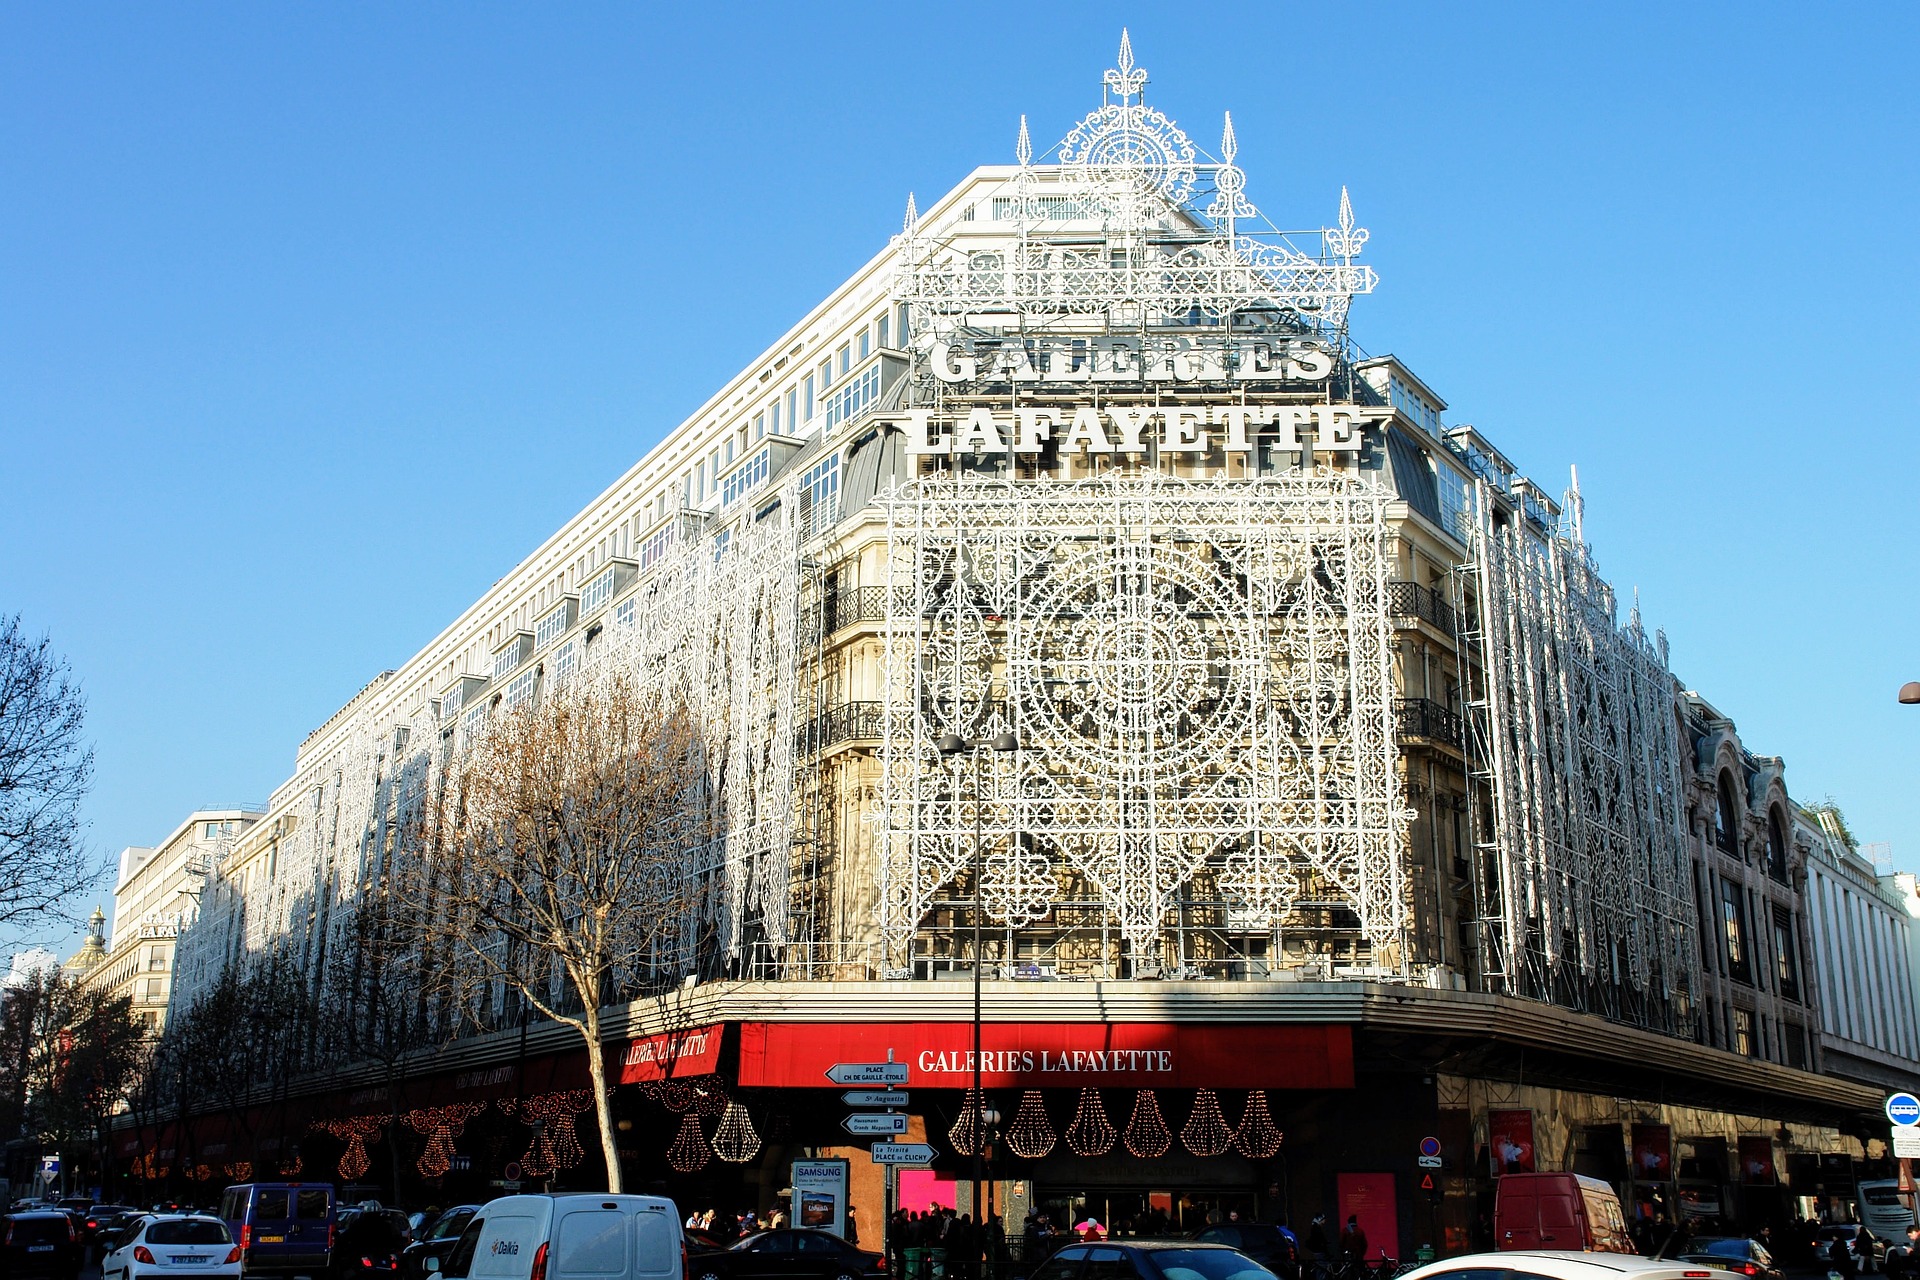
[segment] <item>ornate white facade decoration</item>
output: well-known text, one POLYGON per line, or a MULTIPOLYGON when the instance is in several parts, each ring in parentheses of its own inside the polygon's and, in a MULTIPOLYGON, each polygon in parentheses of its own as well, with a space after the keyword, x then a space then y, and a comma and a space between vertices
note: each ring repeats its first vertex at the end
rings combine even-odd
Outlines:
POLYGON ((977 826, 987 849, 981 890, 989 919, 1013 931, 1073 899, 1091 898, 1111 914, 1136 975, 1181 965, 1166 928, 1181 895, 1204 876, 1207 896, 1230 902, 1228 930, 1264 936, 1285 926, 1299 901, 1350 909, 1383 971, 1403 965, 1407 911, 1404 852, 1407 817, 1395 769, 1392 654, 1385 595, 1391 562, 1385 493, 1368 479, 1301 473, 1248 482, 1188 482, 1149 472, 1040 486, 943 475, 911 484, 887 501, 893 609, 887 621, 881 782, 882 927, 891 965, 903 969, 935 896, 968 868, 977 826), (947 732, 977 738, 1014 732, 1023 749, 982 759, 979 794, 969 764, 940 757, 935 742, 947 732))

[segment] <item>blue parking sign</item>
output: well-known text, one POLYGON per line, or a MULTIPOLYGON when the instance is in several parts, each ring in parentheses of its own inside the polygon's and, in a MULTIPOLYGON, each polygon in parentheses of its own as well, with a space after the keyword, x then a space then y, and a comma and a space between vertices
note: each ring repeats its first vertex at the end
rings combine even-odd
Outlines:
POLYGON ((1895 1125, 1905 1127, 1920 1125, 1920 1099, 1911 1093, 1901 1092, 1888 1096, 1885 1105, 1885 1112, 1889 1120, 1895 1125))

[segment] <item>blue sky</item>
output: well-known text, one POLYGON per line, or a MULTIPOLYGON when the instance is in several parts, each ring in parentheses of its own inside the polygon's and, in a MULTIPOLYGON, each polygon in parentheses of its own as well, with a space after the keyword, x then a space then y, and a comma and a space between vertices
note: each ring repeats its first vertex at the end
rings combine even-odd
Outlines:
POLYGON ((1859 834, 1920 865, 1920 709, 1897 706, 1894 689, 1920 676, 1916 386, 1916 13, 1910 6, 1698 5, 971 6, 13 5, 0 8, 0 607, 51 633, 86 684, 99 760, 90 836, 104 853, 162 838, 193 806, 263 798, 290 770, 294 746, 376 672, 401 662, 895 232, 908 190, 925 206, 977 164, 1009 162, 1021 112, 1044 147, 1091 107, 1125 21, 1157 104, 1211 150, 1231 109, 1253 200, 1281 226, 1321 225, 1348 185, 1383 283, 1354 309, 1355 336, 1371 352, 1394 351, 1551 491, 1579 464, 1594 549, 1608 574, 1671 638, 1675 671, 1736 720, 1750 748, 1783 756, 1796 795, 1839 799, 1859 834))

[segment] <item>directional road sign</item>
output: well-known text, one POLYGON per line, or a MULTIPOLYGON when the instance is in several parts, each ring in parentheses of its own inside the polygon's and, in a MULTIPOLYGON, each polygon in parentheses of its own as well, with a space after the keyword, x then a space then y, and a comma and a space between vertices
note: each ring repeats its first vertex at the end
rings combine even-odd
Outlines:
POLYGON ((841 1095, 844 1105, 859 1107, 890 1107, 905 1106, 909 1098, 909 1092, 902 1090, 850 1090, 841 1095))
POLYGON ((834 1084, 843 1085, 864 1085, 873 1086, 902 1085, 907 1084, 909 1068, 906 1063, 883 1062, 879 1063, 836 1063, 826 1073, 826 1078, 834 1084))
POLYGON ((842 1120, 842 1126, 848 1133, 859 1136, 903 1134, 907 1131, 908 1119, 906 1115, 892 1112, 850 1114, 842 1120))
POLYGON ((870 1148, 872 1161, 877 1164, 930 1164, 935 1155, 934 1148, 925 1143, 876 1142, 870 1148))
POLYGON ((1885 1105, 1885 1112, 1889 1120, 1897 1126, 1911 1126, 1920 1125, 1920 1099, 1911 1093, 1901 1092, 1888 1096, 1885 1105))

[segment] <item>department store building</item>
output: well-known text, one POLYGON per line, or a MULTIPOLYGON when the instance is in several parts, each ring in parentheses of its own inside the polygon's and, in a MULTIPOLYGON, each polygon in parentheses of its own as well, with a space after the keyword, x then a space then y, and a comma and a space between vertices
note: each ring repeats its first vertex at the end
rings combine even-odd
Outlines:
MULTIPOLYGON (((708 888, 685 942, 610 1012, 629 1187, 668 1178, 683 1201, 768 1207, 802 1155, 847 1155, 863 1222, 881 1216, 879 1168, 842 1130, 835 1062, 907 1063, 910 1131, 938 1154, 896 1184, 904 1203, 973 1207, 969 1152, 984 1144, 994 1209, 1016 1224, 1029 1207, 1123 1224, 1154 1208, 1192 1224, 1231 1208, 1265 1217, 1359 1212, 1389 1250, 1466 1246, 1499 1171, 1572 1168, 1611 1180, 1637 1210, 1777 1220, 1873 1169, 1881 1087, 1822 1073, 1801 871, 1726 878, 1766 886, 1752 947, 1790 946, 1795 983, 1765 990, 1714 960, 1726 941, 1697 888, 1700 724, 1655 635, 1621 607, 1583 538, 1581 499, 1536 485, 1399 359, 1361 352, 1348 313, 1377 283, 1347 194, 1329 194, 1325 224, 1288 232, 1239 168, 1230 116, 1212 154, 1145 100, 1146 75, 1124 43, 1093 110, 1048 151, 1013 129, 1014 163, 980 167, 922 210, 909 198, 901 233, 410 660, 378 676, 299 746, 293 773, 214 871, 179 950, 175 1011, 222 969, 277 950, 319 978, 352 942, 345 920, 407 837, 406 786, 510 712, 615 666, 686 699, 710 734, 726 830, 685 872, 708 888), (976 974, 992 1134, 967 1123, 976 974), (1767 1017, 1768 1034, 1731 1037, 1728 1007, 1767 1017)), ((422 1053, 397 1086, 373 1068, 332 1067, 287 1091, 264 1169, 297 1144, 310 1171, 366 1169, 366 1148, 401 1142, 414 1199, 480 1198, 504 1180, 593 1185, 592 1135, 568 1145, 585 1065, 564 1032, 500 1002, 493 1032, 422 1053)), ((1785 803, 1781 770, 1749 787, 1756 758, 1705 747, 1735 785, 1735 820, 1762 834, 1785 803)), ((183 1121, 164 1133, 122 1135, 127 1152, 218 1178, 183 1121)))

